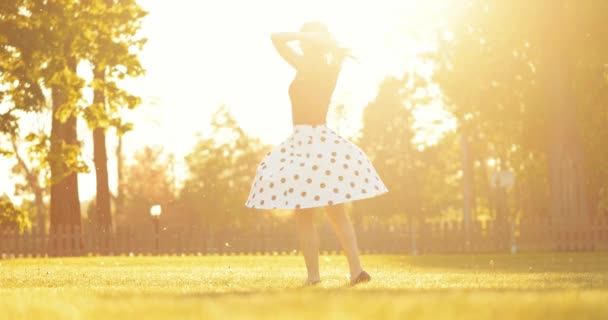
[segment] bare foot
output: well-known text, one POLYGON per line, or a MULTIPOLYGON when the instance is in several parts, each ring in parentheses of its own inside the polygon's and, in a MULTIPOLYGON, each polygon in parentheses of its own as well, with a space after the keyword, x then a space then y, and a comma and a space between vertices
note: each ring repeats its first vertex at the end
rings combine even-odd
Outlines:
POLYGON ((308 279, 304 282, 304 286, 314 286, 320 283, 320 280, 318 279, 308 279))
POLYGON ((363 283, 371 281, 371 277, 367 272, 363 271, 355 278, 351 278, 351 283, 350 281, 351 286, 353 286, 360 283, 363 283))

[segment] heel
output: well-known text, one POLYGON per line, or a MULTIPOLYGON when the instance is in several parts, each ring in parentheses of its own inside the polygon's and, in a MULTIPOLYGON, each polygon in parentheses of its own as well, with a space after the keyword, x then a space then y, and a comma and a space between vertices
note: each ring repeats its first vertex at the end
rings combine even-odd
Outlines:
POLYGON ((350 281, 351 286, 353 286, 360 283, 365 283, 371 281, 371 277, 367 272, 363 271, 354 279, 351 279, 351 283, 350 281))

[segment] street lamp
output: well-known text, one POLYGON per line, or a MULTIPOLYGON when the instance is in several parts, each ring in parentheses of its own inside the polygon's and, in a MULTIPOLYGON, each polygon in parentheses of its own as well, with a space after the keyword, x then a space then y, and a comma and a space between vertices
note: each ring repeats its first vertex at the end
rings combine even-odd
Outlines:
POLYGON ((162 212, 162 209, 160 205, 153 205, 150 209, 150 214, 152 217, 155 229, 155 244, 156 254, 160 253, 159 252, 159 219, 162 212))

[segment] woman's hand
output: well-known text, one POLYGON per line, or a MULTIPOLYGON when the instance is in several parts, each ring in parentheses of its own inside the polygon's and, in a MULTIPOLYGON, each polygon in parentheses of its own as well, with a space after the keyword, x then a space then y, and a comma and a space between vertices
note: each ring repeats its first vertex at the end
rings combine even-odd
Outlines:
POLYGON ((339 66, 346 57, 352 58, 354 59, 349 49, 340 47, 339 44, 331 34, 326 32, 306 31, 301 31, 299 32, 279 32, 271 34, 272 41, 279 54, 291 65, 295 68, 298 69, 301 64, 302 56, 287 45, 288 42, 293 41, 307 42, 327 48, 327 52, 332 54, 334 63, 335 65, 339 66))
POLYGON ((331 34, 323 32, 301 32, 302 36, 302 40, 313 42, 321 46, 327 47, 330 48, 334 48, 338 47, 338 44, 334 37, 331 34))
POLYGON ((303 41, 308 41, 313 42, 320 45, 327 46, 337 46, 337 41, 330 34, 322 32, 279 32, 271 34, 271 38, 276 42, 303 41))

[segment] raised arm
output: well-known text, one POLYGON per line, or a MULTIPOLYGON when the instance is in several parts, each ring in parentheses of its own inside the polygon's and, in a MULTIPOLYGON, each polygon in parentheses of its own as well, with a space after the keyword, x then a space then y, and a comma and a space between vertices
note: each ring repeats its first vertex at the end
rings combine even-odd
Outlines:
POLYGON ((291 41, 298 41, 303 39, 303 34, 300 32, 279 32, 271 34, 271 39, 275 48, 284 60, 297 69, 301 64, 302 56, 298 53, 291 47, 287 43, 291 41))
MULTIPOLYGON (((287 44, 289 41, 308 41, 316 43, 322 46, 329 47, 336 46, 336 40, 326 34, 315 32, 280 32, 271 34, 272 41, 279 54, 291 65, 298 70, 301 64, 302 56, 287 44)), ((340 57, 341 61, 344 57, 340 57)))

